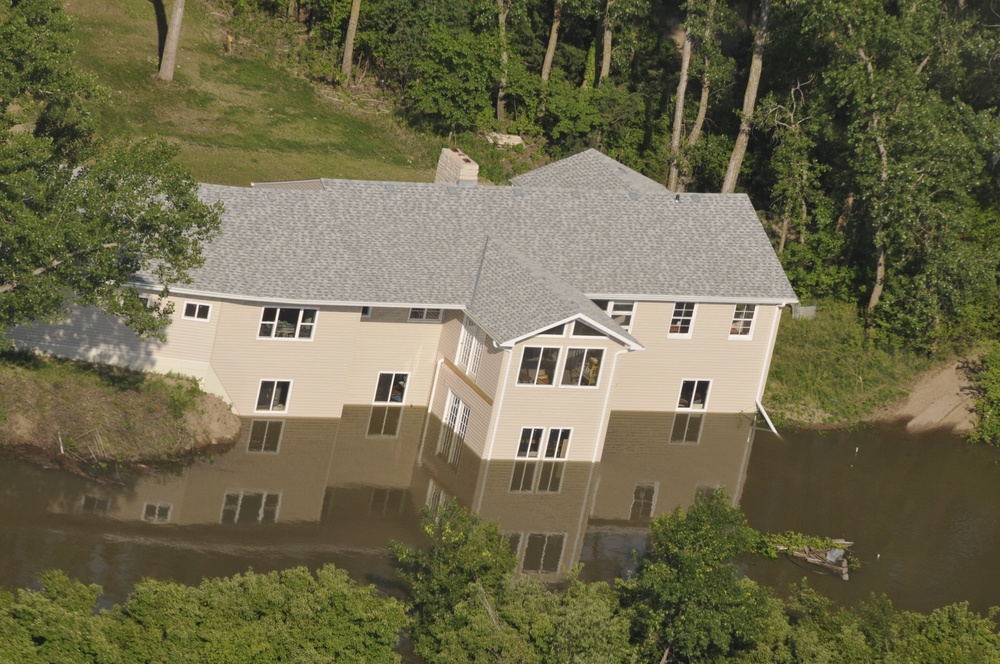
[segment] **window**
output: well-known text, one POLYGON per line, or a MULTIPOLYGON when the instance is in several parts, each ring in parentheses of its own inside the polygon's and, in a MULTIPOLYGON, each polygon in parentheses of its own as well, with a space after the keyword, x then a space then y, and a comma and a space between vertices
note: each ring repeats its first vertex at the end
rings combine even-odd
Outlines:
POLYGON ((564 336, 566 324, 561 324, 547 329, 543 331, 538 333, 538 336, 556 336, 560 337, 564 336))
POLYGON ((108 512, 110 505, 110 498, 106 496, 88 495, 83 496, 82 513, 98 516, 104 516, 108 512))
POLYGON ((596 387, 598 382, 604 349, 569 348, 567 355, 561 385, 566 386, 596 387))
POLYGON ((634 489, 633 503, 631 507, 629 520, 635 522, 641 522, 648 521, 652 515, 655 498, 656 484, 637 484, 634 489))
POLYGON ((370 516, 393 516, 402 514, 408 490, 397 488, 379 488, 377 487, 372 489, 372 494, 368 514, 370 516))
POLYGON ((372 306, 362 306, 361 309, 360 318, 365 319, 370 318, 372 314, 372 306))
POLYGON ((566 457, 571 433, 571 429, 549 429, 547 433, 543 428, 524 428, 519 442, 509 490, 513 492, 556 492, 560 490, 564 467, 563 461, 566 457))
POLYGON ((438 308, 411 308, 409 311, 408 321, 422 321, 427 322, 440 321, 442 316, 442 310, 438 308))
POLYGON ((152 302, 150 296, 139 296, 139 300, 146 309, 152 308, 152 302))
POLYGON ((374 401, 376 403, 402 403, 405 398, 405 394, 408 377, 408 373, 380 373, 379 376, 374 401))
POLYGON ((670 325, 668 336, 690 337, 695 310, 695 303, 675 303, 673 314, 670 325))
POLYGON ((256 420, 252 422, 247 451, 253 453, 277 453, 279 449, 284 423, 282 420, 256 420))
POLYGON ((572 330, 572 336, 578 337, 581 336, 588 336, 592 337, 597 336, 606 336, 604 333, 579 320, 574 322, 572 330))
POLYGON ((556 372, 560 352, 560 348, 532 347, 525 347, 523 352, 521 365, 518 377, 518 384, 551 385, 556 372))
POLYGON ((522 570, 526 572, 554 573, 559 571, 561 558, 565 540, 565 534, 555 534, 529 533, 526 542, 522 570))
POLYGON ((271 492, 238 490, 226 492, 221 519, 222 524, 253 523, 276 523, 281 493, 271 492))
POLYGON ((425 503, 432 513, 451 499, 447 492, 431 478, 429 481, 425 503))
POLYGON ((446 459, 453 467, 458 465, 464 441, 467 431, 470 410, 468 406, 454 394, 449 392, 448 405, 438 442, 437 453, 446 459))
POLYGON ((619 325, 627 331, 631 332, 631 325, 635 310, 635 301, 601 300, 594 300, 594 303, 603 310, 619 325))
POLYGON ((680 395, 677 406, 678 410, 705 410, 707 402, 710 385, 710 380, 683 380, 680 395))
POLYGON ((736 304, 730 332, 730 338, 751 338, 756 309, 756 305, 748 304, 736 304))
POLYGON ((285 380, 261 380, 256 408, 257 412, 273 411, 274 412, 284 412, 287 408, 290 391, 291 381, 285 380))
POLYGON ((189 319, 207 321, 209 320, 211 305, 207 304, 192 302, 186 302, 184 308, 183 319, 189 319))
POLYGON ((384 436, 393 437, 398 435, 402 416, 403 406, 408 378, 408 373, 396 373, 384 372, 379 374, 367 433, 368 437, 379 437, 384 436))
POLYGON ((264 307, 259 329, 258 338, 305 339, 311 339, 317 316, 317 309, 312 309, 264 307))
POLYGON ((669 444, 699 444, 701 432, 705 414, 699 412, 681 412, 675 413, 669 444))
POLYGON ((459 345, 458 364, 466 369, 466 373, 471 377, 475 377, 478 371, 484 345, 485 334, 474 321, 466 318, 463 327, 462 339, 459 345))
POLYGON ((142 519, 145 521, 155 523, 164 523, 169 522, 172 505, 168 503, 150 503, 148 502, 144 504, 142 519))

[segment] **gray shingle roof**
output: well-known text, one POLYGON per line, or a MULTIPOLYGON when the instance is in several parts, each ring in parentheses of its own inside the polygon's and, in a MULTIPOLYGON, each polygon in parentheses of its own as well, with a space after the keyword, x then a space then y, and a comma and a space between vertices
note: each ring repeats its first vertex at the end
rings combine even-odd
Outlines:
POLYGON ((511 183, 516 187, 533 188, 556 188, 586 190, 615 190, 654 193, 662 193, 667 189, 661 184, 635 171, 594 149, 589 149, 575 155, 552 163, 511 179, 511 183))
POLYGON ((583 318, 590 325, 637 348, 642 346, 582 293, 567 282, 498 239, 486 238, 482 261, 468 310, 469 314, 495 339, 502 344, 514 341, 571 319, 583 318))

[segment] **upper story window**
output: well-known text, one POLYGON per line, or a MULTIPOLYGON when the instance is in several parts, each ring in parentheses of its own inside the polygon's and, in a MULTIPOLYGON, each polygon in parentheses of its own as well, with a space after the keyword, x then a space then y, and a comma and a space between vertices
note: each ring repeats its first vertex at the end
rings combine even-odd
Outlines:
POLYGON ((604 349, 594 348, 570 348, 568 350, 561 385, 566 386, 597 387, 603 356, 604 349))
POLYGON ((705 410, 709 394, 711 380, 683 380, 682 387, 677 406, 678 410, 705 410))
POLYGON ((440 321, 442 317, 442 309, 436 308, 411 308, 409 311, 408 321, 428 322, 440 321))
POLYGON ((538 333, 538 336, 554 336, 561 337, 565 335, 566 324, 561 324, 550 328, 538 333))
POLYGON ((186 302, 184 308, 183 317, 184 319, 208 321, 210 316, 211 305, 209 304, 193 302, 186 302))
POLYGON ((516 455, 517 459, 535 459, 539 458, 552 459, 565 459, 567 454, 569 441, 571 433, 571 429, 549 429, 547 438, 543 428, 523 428, 516 455))
POLYGON ((376 391, 374 399, 374 403, 402 403, 405 398, 405 393, 408 380, 408 373, 380 373, 378 379, 376 391))
POLYGON ((317 318, 317 309, 311 309, 280 307, 264 307, 259 329, 258 338, 311 339, 317 318))
POLYGON ((462 339, 459 346, 458 358, 458 364, 466 369, 466 373, 473 377, 477 375, 485 341, 485 334, 474 321, 466 318, 463 327, 462 339))
POLYGON ((695 303, 686 302, 686 303, 679 302, 674 304, 674 309, 669 328, 668 336, 681 337, 690 337, 696 307, 695 303))
POLYGON ((635 311, 635 302, 626 300, 594 300, 594 303, 603 310, 619 325, 627 331, 631 332, 631 326, 635 311))
POLYGON ((604 336, 606 334, 581 321, 578 320, 574 322, 572 330, 572 336, 604 336))
POLYGON ((522 359, 517 384, 552 385, 559 360, 560 351, 559 347, 524 347, 522 359))
POLYGON ((743 338, 747 339, 751 338, 756 310, 756 305, 750 304, 736 304, 730 332, 730 338, 743 338))

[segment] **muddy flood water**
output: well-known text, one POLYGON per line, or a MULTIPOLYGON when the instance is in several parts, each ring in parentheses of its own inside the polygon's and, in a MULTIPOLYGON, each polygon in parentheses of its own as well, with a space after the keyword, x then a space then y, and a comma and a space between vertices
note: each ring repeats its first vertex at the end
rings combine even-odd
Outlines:
POLYGON ((346 413, 342 420, 246 420, 234 450, 174 472, 136 477, 119 486, 101 483, 0 458, 0 585, 7 588, 34 587, 42 570, 57 568, 82 581, 102 585, 104 605, 122 602, 140 578, 155 577, 196 585, 202 578, 333 562, 362 583, 374 583, 391 595, 402 592, 386 550, 391 539, 419 545, 419 507, 453 497, 501 525, 517 550, 521 571, 548 581, 560 581, 574 564, 583 562, 585 579, 612 579, 630 567, 632 549, 643 548, 649 520, 711 487, 722 486, 740 502, 752 526, 765 531, 791 530, 852 540, 863 565, 847 582, 783 560, 749 562, 745 573, 781 592, 804 577, 836 602, 852 604, 874 592, 888 594, 898 607, 924 611, 965 599, 980 613, 1000 602, 1000 575, 993 569, 1000 534, 1000 450, 970 446, 948 435, 908 436, 890 428, 845 432, 792 432, 779 439, 737 416, 613 414, 603 459, 598 465, 549 461, 487 462, 467 450, 444 449, 422 442, 423 412, 406 412, 394 436, 367 436, 370 413, 346 413))

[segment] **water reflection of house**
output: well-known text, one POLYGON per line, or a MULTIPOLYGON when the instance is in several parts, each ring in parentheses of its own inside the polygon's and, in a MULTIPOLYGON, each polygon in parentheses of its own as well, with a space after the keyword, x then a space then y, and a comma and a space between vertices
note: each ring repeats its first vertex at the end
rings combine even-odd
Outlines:
MULTIPOLYGON (((202 185, 201 198, 226 205, 221 236, 205 249, 206 261, 189 285, 174 286, 169 303, 175 309, 166 342, 140 342, 116 321, 81 310, 64 323, 13 331, 17 343, 56 353, 195 375, 247 417, 338 419, 375 447, 390 448, 417 409, 432 412, 423 443, 451 458, 464 446, 490 460, 594 462, 601 458, 613 412, 753 413, 763 389, 781 309, 796 298, 745 195, 675 194, 597 152, 588 151, 515 178, 513 187, 475 186, 475 165, 458 151, 443 150, 439 183, 398 183, 331 180, 264 184, 249 188, 202 185)), ((234 487, 220 513, 239 522, 251 513, 266 521, 290 509, 288 495, 276 496, 264 475, 249 486, 234 487)), ((198 502, 196 519, 206 518, 217 505, 198 502)), ((264 454, 277 434, 263 430, 260 444, 264 454)), ((141 282, 138 286, 156 300, 157 284, 141 282)), ((152 506, 149 515, 155 519, 166 516, 166 508, 152 506)), ((363 458, 365 442, 352 453, 363 458)))

